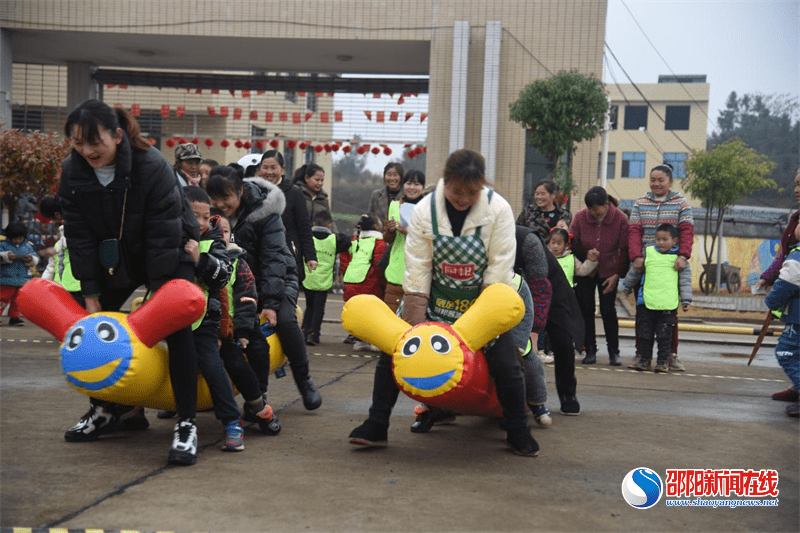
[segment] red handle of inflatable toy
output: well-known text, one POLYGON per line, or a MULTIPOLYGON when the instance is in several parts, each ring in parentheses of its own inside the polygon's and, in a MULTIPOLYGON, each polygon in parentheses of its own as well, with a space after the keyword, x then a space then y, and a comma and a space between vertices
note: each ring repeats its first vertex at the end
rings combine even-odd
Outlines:
POLYGON ((139 339, 148 347, 152 347, 167 336, 181 329, 190 325, 205 314, 205 296, 202 290, 196 285, 188 281, 180 279, 175 279, 167 282, 148 300, 138 309, 129 315, 128 324, 139 339))
POLYGON ((77 303, 65 289, 55 282, 39 278, 32 278, 22 287, 18 295, 17 302, 23 315, 33 323, 50 333, 62 342, 68 330, 79 320, 87 316, 87 311, 77 303))

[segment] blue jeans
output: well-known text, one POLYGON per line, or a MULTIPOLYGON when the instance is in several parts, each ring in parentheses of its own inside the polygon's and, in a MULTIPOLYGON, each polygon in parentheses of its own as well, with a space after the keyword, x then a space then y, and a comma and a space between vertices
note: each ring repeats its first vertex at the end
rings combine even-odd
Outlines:
MULTIPOLYGON (((546 402, 547 396, 544 367, 540 359, 532 350, 522 358, 526 387, 526 399, 529 404, 539 405, 546 402)), ((530 337, 534 320, 534 310, 532 296, 528 285, 523 280, 519 292, 525 305, 525 313, 520 323, 508 332, 514 345, 519 348, 525 353, 530 337)))
POLYGON ((793 384, 796 390, 800 390, 800 324, 787 324, 778 340, 775 351, 776 359, 793 384))

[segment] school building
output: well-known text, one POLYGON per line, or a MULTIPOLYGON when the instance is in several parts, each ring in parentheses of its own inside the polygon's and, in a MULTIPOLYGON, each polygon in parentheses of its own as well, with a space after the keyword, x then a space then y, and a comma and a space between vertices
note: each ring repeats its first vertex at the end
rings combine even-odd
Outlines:
MULTIPOLYGON (((518 213, 522 206, 525 184, 525 131, 509 118, 509 107, 527 84, 567 69, 602 78, 606 0, 561 1, 401 0, 393 3, 364 0, 266 0, 163 2, 155 0, 3 0, 0 11, 0 123, 60 131, 69 109, 90 96, 131 109, 161 149, 170 155, 166 141, 197 140, 204 154, 221 162, 235 161, 257 145, 269 149, 274 141, 295 160, 330 158, 335 151, 369 145, 368 153, 386 154, 387 136, 353 135, 337 139, 337 119, 346 122, 349 115, 369 116, 370 126, 398 127, 397 139, 406 138, 401 127, 428 125, 423 135, 408 146, 426 150, 428 176, 439 176, 449 152, 466 146, 486 155, 489 177, 518 213), (378 94, 373 109, 336 109, 336 94, 378 94), (420 95, 427 95, 425 107, 412 107, 420 95)), ((572 163, 580 195, 596 182, 598 138, 581 144, 572 163)))

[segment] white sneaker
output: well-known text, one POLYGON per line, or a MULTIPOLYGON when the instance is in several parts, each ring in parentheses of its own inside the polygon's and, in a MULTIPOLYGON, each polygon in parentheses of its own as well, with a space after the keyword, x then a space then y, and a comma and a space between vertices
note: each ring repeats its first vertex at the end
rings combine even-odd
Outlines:
POLYGON ((353 344, 353 350, 356 351, 371 351, 371 346, 369 343, 359 340, 353 344))
POLYGON ((193 421, 186 419, 182 419, 176 424, 173 434, 173 440, 169 455, 168 461, 170 464, 183 465, 191 465, 196 464, 198 439, 197 438, 197 429, 193 421))
POLYGON ((542 362, 546 364, 553 363, 554 359, 555 358, 551 355, 543 353, 538 353, 537 355, 542 362))

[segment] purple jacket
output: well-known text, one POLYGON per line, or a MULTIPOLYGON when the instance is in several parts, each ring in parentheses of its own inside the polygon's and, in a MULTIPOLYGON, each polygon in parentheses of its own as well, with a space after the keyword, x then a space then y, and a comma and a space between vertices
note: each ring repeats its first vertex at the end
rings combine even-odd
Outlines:
POLYGON ((790 217, 788 225, 782 236, 781 243, 781 249, 777 254, 772 264, 760 277, 768 282, 769 285, 773 285, 778 278, 780 270, 788 251, 797 241, 794 236, 794 232, 798 224, 800 216, 800 209, 790 217))
POLYGON ((600 251, 599 267, 592 273, 592 277, 598 275, 602 278, 607 278, 617 273, 623 279, 627 272, 629 263, 628 250, 629 223, 625 214, 609 202, 608 212, 601 222, 595 219, 585 207, 576 214, 570 227, 570 231, 572 235, 571 246, 574 254, 579 260, 585 261, 588 250, 595 248, 600 251))

